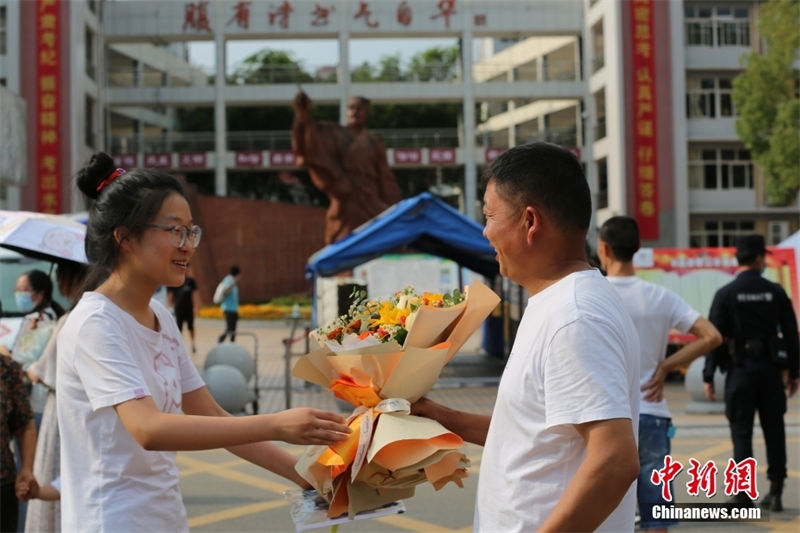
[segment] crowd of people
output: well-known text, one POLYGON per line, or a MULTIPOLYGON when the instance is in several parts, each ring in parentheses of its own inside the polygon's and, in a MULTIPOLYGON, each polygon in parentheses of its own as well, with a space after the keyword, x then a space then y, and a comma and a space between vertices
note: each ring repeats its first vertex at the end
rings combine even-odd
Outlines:
MULTIPOLYGON (((761 506, 779 512, 786 469, 784 418, 787 396, 797 392, 799 348, 796 318, 785 290, 761 277, 767 250, 760 236, 746 236, 737 242, 737 257, 743 272, 716 294, 708 320, 673 292, 638 278, 631 259, 641 245, 636 221, 629 217, 611 217, 599 230, 596 246, 600 268, 590 262, 585 245, 592 215, 591 194, 579 161, 568 150, 546 143, 532 143, 505 151, 488 167, 484 184, 485 236, 496 252, 501 274, 521 285, 529 295, 490 416, 458 411, 424 397, 412 405, 412 414, 432 418, 466 440, 484 446, 473 520, 477 531, 633 531, 637 501, 643 530, 664 530, 675 523, 650 515, 653 504, 669 505, 649 477, 670 452, 671 416, 662 391, 668 372, 706 354, 706 391, 712 399, 714 369, 726 368, 725 403, 737 462, 752 455, 752 424, 756 409, 765 433, 771 487, 761 506), (673 328, 696 338, 666 358, 667 337, 673 328)), ((30 501, 25 531, 133 530, 186 531, 188 526, 178 482, 176 451, 223 448, 304 488, 310 487, 294 470, 296 458, 270 441, 331 446, 351 432, 341 415, 308 407, 235 418, 216 403, 192 362, 181 336, 187 323, 192 353, 196 351, 193 319, 199 305, 196 282, 189 274, 190 262, 203 237, 178 179, 154 169, 119 170, 107 154, 97 153, 75 179, 90 204, 85 246, 90 267, 66 262, 57 267, 58 290, 75 304, 66 312, 53 299, 49 275, 31 271, 19 278, 14 297, 34 328, 52 322, 49 341, 26 369, 6 353, 0 359, 2 531, 16 531, 16 501, 30 501), (38 432, 25 377, 47 389, 38 432), (174 313, 151 297, 161 285, 171 287, 169 301, 174 313), (19 470, 8 444, 19 441, 19 470)), ((241 269, 234 264, 218 289, 227 327, 217 340, 235 342, 241 269)))

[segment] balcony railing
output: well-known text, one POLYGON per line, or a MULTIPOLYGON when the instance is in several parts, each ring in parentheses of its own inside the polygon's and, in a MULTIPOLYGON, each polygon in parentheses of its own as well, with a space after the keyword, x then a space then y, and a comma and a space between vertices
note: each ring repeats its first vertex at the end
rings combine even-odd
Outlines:
POLYGON ((739 46, 743 47, 750 46, 750 23, 746 20, 730 21, 708 20, 690 20, 685 22, 685 31, 687 44, 691 46, 739 46))
MULTIPOLYGON (((161 136, 112 136, 110 140, 110 152, 115 153, 147 153, 215 151, 215 132, 172 132, 161 136)), ((370 131, 379 135, 388 148, 458 147, 458 131, 454 128, 443 128, 441 129, 394 129, 388 130, 374 129, 370 131)), ((289 130, 263 130, 261 131, 229 131, 226 136, 226 149, 232 151, 273 150, 291 150, 291 139, 289 130)))
MULTIPOLYGON (((111 136, 109 149, 111 153, 154 153, 177 152, 211 152, 215 150, 215 132, 172 132, 162 136, 111 136)), ((459 133, 456 128, 426 129, 375 129, 369 130, 380 136, 387 148, 406 148, 459 147, 459 133)), ((226 151, 291 150, 290 132, 286 130, 263 130, 261 131, 231 131, 226 134, 226 151)), ((575 126, 570 128, 551 129, 528 138, 518 138, 517 144, 535 141, 544 141, 571 147, 580 145, 575 126)), ((475 140, 479 146, 490 147, 505 147, 509 146, 507 130, 478 133, 475 140)))
MULTIPOLYGON (((213 83, 213 72, 188 65, 171 67, 168 72, 151 69, 138 69, 130 65, 109 67, 106 73, 108 87, 168 87, 192 85, 203 85, 213 83)), ((521 81, 576 81, 580 79, 580 68, 573 60, 547 59, 539 72, 535 64, 516 64, 480 63, 473 66, 473 77, 488 82, 509 82, 509 72, 513 72, 515 79, 521 81)), ((367 69, 363 65, 351 67, 351 81, 356 82, 459 82, 461 76, 457 66, 447 63, 434 62, 418 66, 412 73, 406 68, 389 67, 381 70, 379 66, 371 65, 367 69)), ((297 65, 265 65, 245 78, 232 75, 228 76, 228 83, 235 85, 327 83, 336 83, 340 77, 335 66, 317 66, 307 69, 297 65)))

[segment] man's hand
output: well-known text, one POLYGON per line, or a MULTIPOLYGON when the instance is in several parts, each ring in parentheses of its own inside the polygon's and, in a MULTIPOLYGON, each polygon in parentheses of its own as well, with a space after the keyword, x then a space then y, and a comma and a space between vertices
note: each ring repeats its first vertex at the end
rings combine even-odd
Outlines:
POLYGON ((786 387, 787 396, 792 397, 797 391, 800 386, 800 378, 789 378, 787 382, 786 387))
POLYGON ((641 387, 640 391, 645 392, 644 400, 648 402, 660 402, 663 398, 663 393, 664 383, 667 376, 667 373, 660 363, 649 381, 641 387))
POLYGON ((714 394, 715 396, 715 388, 713 383, 704 382, 704 391, 706 398, 710 401, 715 401, 714 394))
POLYGON ((41 383, 41 379, 30 367, 25 371, 29 380, 33 383, 41 383))

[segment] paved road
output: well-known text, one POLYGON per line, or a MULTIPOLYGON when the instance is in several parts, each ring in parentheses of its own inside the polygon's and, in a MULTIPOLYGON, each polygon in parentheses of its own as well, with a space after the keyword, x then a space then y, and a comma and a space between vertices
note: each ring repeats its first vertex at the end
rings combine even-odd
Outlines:
MULTIPOLYGON (((178 455, 184 498, 192 531, 242 532, 295 530, 283 492, 294 488, 281 478, 251 465, 224 451, 182 453, 178 455)), ((436 493, 428 486, 419 486, 415 497, 406 501, 407 513, 343 524, 339 531, 368 532, 471 532, 476 484, 482 448, 468 444, 464 450, 473 464, 463 490, 451 484, 436 493)), ((704 462, 712 459, 720 469, 718 476, 718 493, 710 502, 723 502, 721 472, 733 453, 724 416, 719 414, 687 414, 684 409, 690 398, 681 383, 668 383, 666 393, 678 432, 673 442, 673 457, 686 466, 691 457, 704 462)), ((789 477, 784 497, 785 511, 755 523, 685 522, 672 529, 677 532, 800 531, 800 395, 791 400, 787 421, 787 437, 789 454, 789 477)), ((496 366, 483 356, 457 355, 444 377, 431 394, 433 398, 456 408, 485 413, 491 412, 496 391, 496 366), (484 379, 477 374, 490 375, 484 379)), ((285 403, 283 366, 284 346, 281 340, 289 337, 290 325, 284 322, 254 322, 242 321, 239 330, 253 333, 258 343, 259 411, 266 412, 282 409, 285 403)), ((328 392, 305 386, 302 382, 292 379, 292 405, 315 405, 335 411, 338 407, 328 392)), ((223 327, 221 321, 200 320, 198 324, 198 351, 195 361, 200 367, 223 327)), ((757 428, 754 444, 759 465, 758 486, 761 492, 768 488, 763 438, 757 428)), ((708 502, 704 496, 692 497, 687 494, 685 484, 689 479, 683 471, 676 479, 675 490, 678 502, 708 502)), ((252 352, 255 347, 252 337, 244 335, 238 341, 252 352)), ((304 353, 303 341, 292 344, 294 354, 304 353)), ((466 347, 474 352, 479 347, 479 338, 470 341, 466 347)), ((300 448, 286 445, 291 453, 300 454, 300 448)))

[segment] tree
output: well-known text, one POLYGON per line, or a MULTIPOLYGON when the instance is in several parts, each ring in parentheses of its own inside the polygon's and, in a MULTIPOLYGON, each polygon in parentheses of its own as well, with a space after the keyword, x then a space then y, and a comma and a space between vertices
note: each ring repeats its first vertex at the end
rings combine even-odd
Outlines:
POLYGON ((768 203, 772 205, 790 205, 800 190, 800 137, 797 132, 800 121, 800 74, 792 66, 800 47, 800 3, 793 0, 771 0, 761 7, 761 14, 758 24, 759 32, 766 42, 766 51, 763 55, 753 52, 742 57, 746 68, 733 82, 733 101, 739 117, 736 121, 736 132, 751 152, 753 160, 761 167, 765 177, 768 203))
POLYGON ((416 54, 411 59, 408 71, 408 78, 417 81, 445 81, 454 79, 456 75, 459 58, 459 46, 453 46, 451 47, 433 47, 416 54))
POLYGON ((253 54, 246 58, 242 62, 228 79, 228 83, 240 85, 249 84, 303 83, 312 81, 312 76, 303 70, 302 64, 295 60, 292 55, 284 51, 266 49, 253 54))
POLYGON ((374 80, 373 68, 368 62, 364 62, 351 73, 351 81, 356 83, 363 82, 369 82, 374 80))
MULTIPOLYGON (((423 104, 381 104, 373 101, 367 127, 371 129, 392 130, 404 130, 405 137, 390 140, 400 146, 429 145, 430 138, 417 139, 420 129, 452 129, 457 127, 461 105, 454 102, 423 104)), ((365 62, 351 72, 351 80, 356 83, 391 82, 409 80, 424 82, 449 80, 455 77, 459 55, 457 46, 450 48, 437 47, 415 54, 405 67, 399 53, 381 57, 376 65, 365 62)), ((239 133, 230 139, 249 142, 252 146, 243 147, 234 142, 231 149, 289 149, 289 138, 294 112, 291 102, 282 105, 264 106, 228 106, 226 110, 228 132, 259 132, 262 137, 239 133)), ((235 85, 321 82, 330 80, 307 73, 300 62, 286 51, 265 49, 248 57, 240 63, 228 79, 228 83, 235 85)), ((229 172, 229 186, 233 196, 265 197, 291 201, 291 191, 278 178, 279 173, 272 171, 229 172)), ((180 131, 209 132, 214 131, 214 111, 212 107, 200 108, 180 108, 177 114, 180 131)), ((405 194, 414 194, 435 178, 428 175, 434 170, 399 169, 405 194)), ((312 112, 315 119, 339 122, 339 105, 315 103, 312 112)), ((298 171, 294 173, 308 193, 311 203, 325 205, 328 198, 312 186, 306 172, 298 171)), ((213 191, 213 178, 210 178, 203 190, 213 191)), ((447 180, 449 172, 460 173, 456 169, 443 169, 447 180)))
POLYGON ((399 53, 381 57, 379 67, 379 72, 377 78, 380 81, 404 81, 408 76, 403 72, 401 64, 401 57, 399 53))

